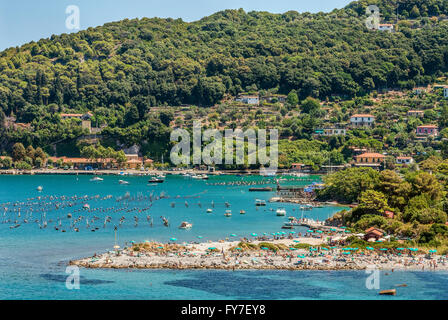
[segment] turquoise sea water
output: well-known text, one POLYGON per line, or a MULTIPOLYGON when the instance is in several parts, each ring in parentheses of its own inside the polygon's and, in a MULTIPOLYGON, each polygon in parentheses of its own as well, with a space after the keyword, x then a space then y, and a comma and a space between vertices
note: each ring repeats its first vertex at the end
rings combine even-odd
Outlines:
MULTIPOLYGON (((408 287, 398 289, 397 297, 380 297, 377 290, 367 290, 365 283, 368 275, 361 271, 299 271, 241 271, 113 270, 91 270, 81 269, 81 290, 68 290, 65 285, 66 276, 65 269, 68 260, 111 250, 114 244, 113 225, 117 224, 120 217, 125 216, 126 220, 118 230, 118 241, 122 248, 126 242, 152 240, 166 242, 175 237, 179 243, 185 241, 196 241, 219 240, 235 234, 239 237, 249 237, 251 233, 268 233, 281 231, 281 227, 290 215, 301 216, 295 204, 271 204, 256 211, 255 199, 268 200, 275 192, 248 192, 249 186, 207 185, 205 181, 198 181, 169 175, 165 183, 158 185, 148 185, 146 177, 127 177, 105 176, 103 182, 90 182, 91 176, 0 176, 0 209, 8 207, 8 218, 20 221, 27 217, 31 222, 14 229, 9 229, 15 222, 6 222, 3 216, 0 226, 0 299, 448 299, 448 272, 405 272, 381 273, 381 289, 389 289, 398 284, 406 283, 408 287), (87 228, 85 221, 79 222, 80 233, 73 232, 68 227, 67 213, 72 213, 74 218, 80 215, 100 218, 87 228), (75 195, 79 198, 86 195, 89 199, 84 201, 76 200, 73 206, 65 208, 60 198, 51 200, 49 196, 70 198, 75 195), (46 202, 45 211, 47 221, 53 219, 46 229, 40 229, 35 219, 41 220, 43 212, 39 212, 39 203, 46 202), (193 228, 188 231, 177 229, 182 221, 193 222, 193 228), (277 217, 274 210, 280 206, 285 207, 288 213, 286 217, 277 217), (154 201, 150 209, 139 213, 138 209, 149 207, 151 194, 153 198, 162 195, 166 198, 154 201), (62 218, 62 227, 68 231, 63 233, 54 229, 55 221, 62 218), (225 202, 230 203, 233 216, 224 218, 225 202), (160 216, 166 216, 171 224, 169 228, 163 227, 160 216), (93 212, 76 212, 87 202, 93 212), (103 222, 106 215, 112 216, 112 222, 103 229, 103 222), (23 203, 31 201, 33 210, 32 217, 23 203), (126 210, 102 212, 107 208, 126 208, 126 210), (123 197, 128 192, 130 199, 118 202, 116 198, 123 197), (206 209, 211 207, 212 200, 215 205, 212 214, 207 214, 206 209), (130 185, 118 185, 120 178, 129 181, 130 185), (148 214, 154 219, 152 228, 146 218, 148 214), (134 226, 134 215, 139 217, 138 227, 134 226), (37 185, 44 188, 42 192, 36 191, 37 185), (247 211, 245 215, 238 214, 241 209, 247 211), (106 195, 113 195, 110 199, 102 200, 106 195), (99 227, 95 233, 90 230, 94 227, 99 227), (17 210, 22 207, 20 218, 17 210), (60 209, 54 209, 57 202, 60 209)), ((328 207, 305 212, 305 216, 315 219, 326 219, 342 208, 328 207)), ((241 176, 211 177, 208 183, 239 181, 241 176)), ((309 181, 284 183, 308 185, 309 181)), ((262 177, 250 177, 243 180, 260 180, 262 177)), ((306 230, 298 228, 297 232, 306 230)))

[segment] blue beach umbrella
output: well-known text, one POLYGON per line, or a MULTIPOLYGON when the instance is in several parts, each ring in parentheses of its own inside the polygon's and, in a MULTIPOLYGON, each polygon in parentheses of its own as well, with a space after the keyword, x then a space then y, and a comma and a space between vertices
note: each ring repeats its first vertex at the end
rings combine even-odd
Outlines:
POLYGON ((261 247, 262 250, 270 250, 266 247, 261 247))
POLYGON ((396 248, 396 250, 400 251, 404 250, 404 248, 396 248))
POLYGON ((308 233, 313 233, 315 231, 311 230, 307 230, 308 233))
POLYGON ((236 237, 238 235, 234 234, 230 234, 230 237, 236 237))
POLYGON ((202 236, 197 236, 197 238, 202 239, 204 237, 202 236))
POLYGON ((170 238, 171 241, 177 241, 177 238, 170 238))
POLYGON ((296 257, 301 258, 302 258, 302 259, 306 257, 303 255, 299 255, 296 257))
POLYGON ((431 250, 429 250, 429 253, 435 253, 438 251, 434 249, 431 250))
POLYGON ((328 250, 328 248, 322 247, 321 250, 329 251, 328 250))
POLYGON ((295 234, 297 232, 294 231, 292 231, 288 233, 292 234, 295 234))
POLYGON ((388 249, 386 248, 381 248, 380 251, 388 251, 388 249))
POLYGON ((374 248, 372 247, 366 247, 367 250, 374 250, 374 248))

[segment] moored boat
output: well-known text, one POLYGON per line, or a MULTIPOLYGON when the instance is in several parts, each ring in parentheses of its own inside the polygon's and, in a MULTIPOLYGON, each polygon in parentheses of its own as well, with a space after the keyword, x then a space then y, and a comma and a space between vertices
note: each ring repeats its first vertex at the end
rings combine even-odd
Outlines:
POLYGON ((226 210, 225 214, 223 214, 227 217, 231 217, 232 215, 231 210, 226 210))
POLYGON ((181 229, 191 229, 193 225, 191 223, 187 222, 182 222, 180 226, 178 227, 181 229))
POLYGON ((286 214, 286 210, 283 208, 278 208, 276 211, 276 215, 279 216, 285 216, 286 214))

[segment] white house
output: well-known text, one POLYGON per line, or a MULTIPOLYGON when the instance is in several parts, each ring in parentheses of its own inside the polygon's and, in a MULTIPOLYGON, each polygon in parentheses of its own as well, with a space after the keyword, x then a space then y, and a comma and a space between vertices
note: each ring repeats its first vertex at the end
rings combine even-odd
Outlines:
POLYGON ((390 32, 394 31, 394 25, 392 24, 379 24, 378 26, 378 30, 381 31, 385 31, 390 32))
POLYGON ((254 95, 240 95, 234 100, 247 104, 254 105, 258 105, 259 103, 259 97, 254 95))
POLYGON ((397 164, 408 165, 412 164, 414 161, 415 160, 411 157, 404 156, 400 156, 396 158, 396 162, 397 164))
POLYGON ((350 121, 352 125, 352 126, 359 127, 366 126, 370 127, 374 125, 375 120, 375 116, 374 116, 370 114, 356 114, 351 116, 350 121))
POLYGON ((346 134, 346 129, 342 128, 325 128, 321 129, 317 129, 314 133, 318 136, 334 136, 341 135, 345 136, 346 134))

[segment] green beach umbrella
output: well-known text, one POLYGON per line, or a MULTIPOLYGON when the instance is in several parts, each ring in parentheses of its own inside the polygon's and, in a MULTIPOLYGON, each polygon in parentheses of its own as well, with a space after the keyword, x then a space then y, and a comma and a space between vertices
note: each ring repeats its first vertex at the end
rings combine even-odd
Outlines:
POLYGON ((292 234, 295 234, 297 232, 294 231, 292 231, 288 233, 292 234))
POLYGON ((306 257, 303 255, 299 255, 296 257, 301 258, 302 258, 302 259, 306 257))
POLYGON ((269 250, 269 248, 265 247, 261 247, 262 250, 269 250))
POLYGON ((367 250, 374 250, 374 248, 372 247, 366 247, 367 250))
POLYGON ((293 240, 293 242, 297 243, 301 243, 300 242, 299 240, 293 240))
POLYGON ((317 233, 323 233, 323 231, 319 230, 318 229, 317 233))
POLYGON ((311 230, 307 230, 308 233, 313 233, 315 231, 311 230))
POLYGON ((396 248, 396 250, 397 250, 401 251, 405 249, 403 248, 396 248))
POLYGON ((429 250, 429 253, 435 253, 438 251, 434 249, 431 250, 429 250))
POLYGON ((177 241, 177 238, 170 238, 171 241, 177 241))
POLYGON ((230 237, 236 237, 238 235, 234 234, 230 234, 230 237))
POLYGON ((234 249, 238 250, 243 250, 241 248, 237 247, 237 248, 234 249))
POLYGON ((197 236, 197 238, 202 239, 204 237, 202 236, 197 236))
POLYGON ((254 237, 258 236, 257 233, 253 233, 250 235, 254 237))
POLYGON ((389 249, 385 248, 381 248, 380 250, 383 251, 387 251, 389 249))
POLYGON ((329 251, 328 250, 328 248, 322 247, 321 250, 329 251))
POLYGON ((295 251, 293 250, 297 250, 297 248, 291 247, 290 250, 295 251))

